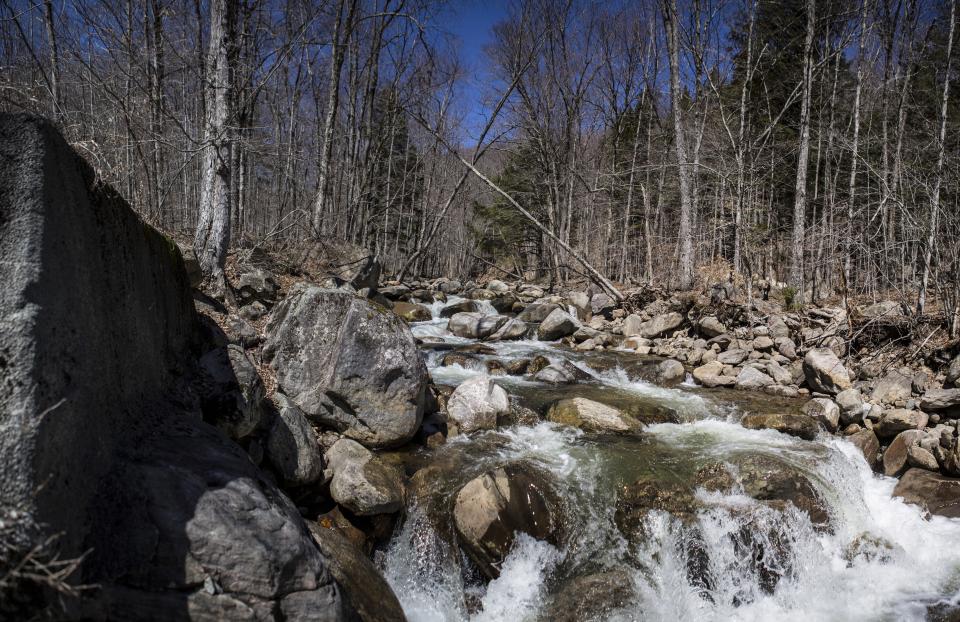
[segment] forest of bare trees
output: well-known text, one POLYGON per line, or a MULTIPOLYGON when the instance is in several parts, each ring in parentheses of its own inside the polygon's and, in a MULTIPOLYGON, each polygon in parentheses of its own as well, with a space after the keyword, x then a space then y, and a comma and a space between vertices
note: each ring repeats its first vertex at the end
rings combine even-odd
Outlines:
POLYGON ((69 140, 153 225, 190 238, 207 273, 222 271, 228 249, 309 239, 344 239, 378 254, 388 275, 469 277, 485 272, 557 280, 579 277, 685 288, 731 277, 751 288, 768 281, 806 301, 847 294, 892 297, 919 309, 933 305, 953 317, 960 293, 960 126, 955 79, 956 0, 637 0, 629 1, 531 0, 511 2, 480 59, 465 59, 446 26, 458 3, 427 0, 0 0, 0 110, 40 112, 56 120, 69 140))

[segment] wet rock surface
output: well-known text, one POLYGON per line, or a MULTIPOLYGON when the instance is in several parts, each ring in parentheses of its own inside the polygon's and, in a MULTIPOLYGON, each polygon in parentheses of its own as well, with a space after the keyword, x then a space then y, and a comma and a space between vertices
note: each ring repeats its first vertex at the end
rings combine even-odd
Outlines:
POLYGON ((457 534, 474 560, 485 574, 491 577, 499 576, 499 566, 510 550, 517 532, 523 532, 535 538, 557 544, 563 539, 563 509, 561 500, 552 489, 547 476, 529 465, 513 464, 484 474, 466 484, 457 495, 453 512, 457 534))

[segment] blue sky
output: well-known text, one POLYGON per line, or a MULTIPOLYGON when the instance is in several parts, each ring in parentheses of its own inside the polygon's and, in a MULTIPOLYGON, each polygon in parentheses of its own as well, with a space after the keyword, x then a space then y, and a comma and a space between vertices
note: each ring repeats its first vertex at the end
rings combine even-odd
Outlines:
POLYGON ((486 58, 483 51, 484 46, 491 41, 492 27, 506 16, 507 0, 451 0, 443 17, 442 26, 457 39, 468 78, 463 86, 463 96, 466 107, 466 121, 468 133, 473 137, 480 132, 486 119, 485 111, 482 105, 482 86, 485 76, 486 58))

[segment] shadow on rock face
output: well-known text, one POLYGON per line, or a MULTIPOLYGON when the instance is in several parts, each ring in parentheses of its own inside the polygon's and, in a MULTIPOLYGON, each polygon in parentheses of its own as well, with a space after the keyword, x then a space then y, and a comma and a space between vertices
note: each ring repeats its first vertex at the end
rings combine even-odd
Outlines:
POLYGON ((352 615, 327 567, 327 563, 291 502, 259 472, 244 451, 203 421, 188 381, 196 371, 198 329, 186 273, 177 245, 141 221, 114 190, 98 181, 89 166, 75 154, 50 123, 25 115, 0 115, 0 256, 18 269, 0 271, 0 363, 4 368, 0 388, 0 508, 17 508, 18 521, 8 530, 15 534, 35 522, 44 528, 35 538, 59 533, 57 555, 66 560, 88 553, 70 582, 98 585, 62 605, 54 592, 36 589, 27 578, 11 586, 13 592, 38 594, 36 600, 17 601, 20 611, 10 611, 6 594, 0 593, 0 618, 28 619, 43 609, 54 618, 136 620, 233 619, 339 620, 352 615))

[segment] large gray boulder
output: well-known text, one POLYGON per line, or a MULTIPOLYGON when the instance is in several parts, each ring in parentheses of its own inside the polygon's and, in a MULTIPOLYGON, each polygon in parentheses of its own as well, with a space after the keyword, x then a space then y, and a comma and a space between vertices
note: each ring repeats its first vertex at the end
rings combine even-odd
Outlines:
POLYGON ((863 454, 866 461, 872 468, 876 466, 878 453, 880 448, 879 440, 876 435, 872 430, 866 429, 857 432, 845 438, 857 447, 863 454))
POLYGON ((928 419, 928 415, 922 411, 905 409, 894 409, 883 412, 878 422, 874 425, 873 430, 881 440, 891 438, 904 431, 909 430, 921 430, 926 426, 928 419))
POLYGON ((568 361, 564 360, 556 364, 551 364, 537 371, 534 376, 534 380, 555 384, 570 384, 581 381, 587 381, 593 378, 591 375, 568 361))
MULTIPOLYGON (((271 619, 283 610, 289 620, 309 619, 297 603, 310 607, 310 619, 337 620, 352 616, 294 505, 260 473, 240 447, 202 420, 200 410, 182 384, 196 367, 196 320, 186 273, 177 247, 137 217, 113 189, 103 184, 48 122, 25 115, 0 115, 0 255, 4 260, 0 290, 0 355, 4 378, 0 385, 0 501, 3 545, 34 546, 54 533, 60 559, 73 559, 88 551, 79 572, 67 580, 100 586, 66 603, 67 612, 47 611, 56 619, 271 619)), ((0 590, 0 619, 27 619, 46 604, 37 586, 17 582, 0 590)))
POLYGON ((480 313, 461 312, 453 315, 448 322, 448 330, 456 336, 467 338, 482 339, 489 337, 495 333, 510 319, 501 315, 484 315, 480 313))
POLYGON ((326 528, 317 523, 310 523, 309 528, 322 553, 329 561, 330 572, 342 588, 344 596, 355 611, 361 622, 406 622, 406 618, 395 593, 368 557, 355 545, 342 535, 333 529, 326 528))
POLYGON ((334 443, 325 455, 328 467, 332 474, 330 489, 331 498, 357 516, 366 516, 395 513, 402 508, 404 499, 404 490, 398 474, 370 451, 355 441, 343 438, 334 443))
POLYGON ((641 330, 644 320, 638 315, 634 314, 630 314, 623 320, 622 333, 624 337, 638 336, 641 334, 641 330))
POLYGON ((700 319, 698 323, 698 330, 701 335, 708 339, 724 334, 727 330, 725 325, 715 316, 707 316, 700 319))
POLYGON ((497 329, 497 331, 490 335, 488 339, 492 341, 509 340, 521 339, 525 336, 528 330, 528 325, 524 322, 514 318, 510 318, 497 329))
POLYGON ((239 303, 246 304, 255 301, 270 303, 274 301, 279 290, 279 286, 272 274, 260 268, 256 268, 241 274, 235 287, 239 303))
POLYGON ((295 506, 258 471, 241 448, 207 426, 188 423, 185 416, 169 422, 146 442, 127 448, 108 488, 113 516, 102 516, 102 531, 86 543, 92 550, 83 579, 92 580, 88 573, 93 568, 107 568, 114 581, 106 582, 88 614, 89 619, 129 620, 134 619, 232 619, 273 620, 277 609, 283 610, 287 620, 350 620, 348 608, 328 570, 328 562, 313 542, 295 506))
POLYGON ((803 369, 806 380, 811 389, 822 393, 835 394, 852 387, 849 374, 834 352, 828 348, 816 348, 807 352, 803 360, 803 369))
POLYGON ((593 295, 590 300, 591 310, 593 315, 605 315, 611 312, 616 306, 616 302, 607 294, 602 292, 593 295))
POLYGON ((394 313, 403 319, 408 322, 415 322, 428 321, 432 319, 432 315, 430 311, 426 306, 409 302, 399 301, 394 304, 392 309, 394 313))
POLYGON ((683 316, 675 311, 661 315, 659 315, 641 324, 639 328, 639 336, 651 339, 666 335, 680 327, 683 321, 683 316))
POLYGON ((944 476, 921 468, 911 468, 903 475, 897 484, 893 492, 894 496, 903 498, 905 502, 918 505, 932 514, 955 518, 960 517, 960 479, 944 476))
POLYGON ((592 313, 592 310, 590 298, 585 292, 568 292, 566 295, 567 302, 577 311, 578 319, 585 321, 589 320, 592 313))
POLYGON ((466 432, 495 428, 497 424, 497 417, 507 413, 510 408, 509 396, 503 388, 494 383, 488 375, 482 375, 465 381, 458 386, 451 395, 447 404, 448 415, 458 426, 461 431, 466 432))
POLYGON ((841 411, 841 420, 843 424, 857 423, 862 419, 864 403, 860 391, 856 389, 847 389, 836 394, 835 400, 841 411))
POLYGON ((440 311, 440 318, 449 318, 458 313, 474 313, 478 312, 478 305, 472 300, 464 299, 443 307, 440 311))
POLYGON ((629 433, 640 429, 643 425, 638 421, 614 407, 582 397, 576 397, 559 400, 551 405, 546 416, 547 420, 556 423, 576 427, 589 432, 614 433, 629 433))
POLYGON ((956 385, 960 379, 960 355, 958 355, 952 359, 947 369, 946 373, 945 382, 947 386, 956 386, 956 385))
POLYGON ((532 303, 517 315, 517 319, 526 322, 536 323, 541 322, 547 318, 554 310, 561 309, 560 305, 552 303, 532 303))
POLYGON ((907 370, 892 370, 883 377, 877 380, 871 395, 872 401, 880 403, 893 404, 898 401, 906 400, 910 398, 912 391, 912 374, 907 370))
POLYGON ((919 442, 920 431, 914 430, 906 430, 898 434, 883 453, 882 460, 883 471, 885 475, 892 477, 900 474, 907 466, 909 449, 913 445, 919 442))
POLYGON ((882 301, 860 308, 859 311, 862 316, 867 319, 874 319, 882 317, 895 317, 904 315, 900 304, 894 301, 882 301))
POLYGON ((579 322, 563 310, 558 308, 551 312, 538 327, 537 332, 538 338, 543 341, 550 341, 560 339, 574 333, 579 326, 579 322))
POLYGON ((405 323, 393 313, 345 291, 299 285, 275 308, 268 324, 264 356, 275 371, 279 387, 310 418, 370 447, 387 447, 403 444, 415 434, 422 420, 427 380, 426 368, 413 336, 405 323))
POLYGON ((960 407, 960 388, 955 388, 951 389, 931 389, 925 392, 921 398, 920 407, 925 411, 936 411, 954 409, 960 407))
POLYGON ((724 364, 718 361, 712 361, 694 369, 692 373, 695 380, 706 387, 733 386, 736 382, 736 377, 722 375, 724 368, 724 364))
POLYGON ((802 408, 802 412, 811 417, 823 425, 828 431, 833 432, 837 430, 840 419, 840 410, 836 403, 827 398, 815 398, 808 401, 802 408))
POLYGON ((736 378, 736 388, 743 390, 759 390, 776 383, 770 376, 750 366, 744 366, 738 374, 736 378))
POLYGON ((200 370, 199 395, 205 419, 230 437, 237 440, 245 438, 255 430, 263 417, 263 402, 265 395, 265 387, 255 366, 241 346, 232 344, 222 348, 214 348, 199 359, 200 370))
POLYGON ((289 486, 301 486, 317 482, 323 475, 323 460, 314 430, 301 410, 283 395, 278 393, 272 397, 277 413, 267 434, 266 453, 267 457, 282 481, 289 486))

